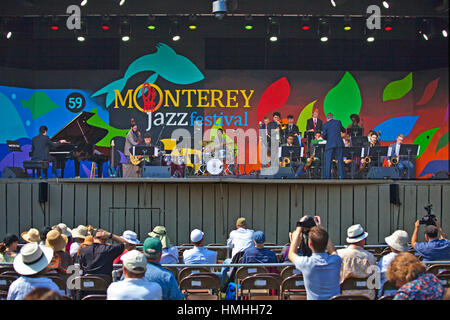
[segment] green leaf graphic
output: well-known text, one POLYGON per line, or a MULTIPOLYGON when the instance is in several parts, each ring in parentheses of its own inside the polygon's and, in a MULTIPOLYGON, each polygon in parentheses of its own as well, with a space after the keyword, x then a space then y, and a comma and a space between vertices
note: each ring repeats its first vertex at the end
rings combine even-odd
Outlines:
POLYGON ((420 146, 419 154, 415 157, 417 158, 421 156, 426 150, 434 135, 439 129, 440 128, 434 128, 423 132, 417 136, 413 142, 413 144, 416 144, 420 146))
POLYGON ((361 94, 357 83, 352 75, 348 72, 346 72, 338 84, 328 92, 325 98, 323 107, 325 115, 331 112, 334 116, 334 119, 341 121, 343 126, 346 127, 351 124, 350 115, 353 114, 359 114, 361 107, 361 94))
POLYGON ((111 140, 116 137, 126 137, 127 133, 128 133, 129 129, 118 129, 111 126, 105 123, 97 114, 97 108, 95 108, 90 111, 91 112, 96 114, 87 120, 87 124, 104 129, 108 130, 108 132, 106 136, 100 141, 96 144, 97 146, 104 147, 109 147, 111 144, 111 140))
POLYGON ((31 111, 33 120, 38 118, 42 116, 55 109, 60 108, 60 106, 54 103, 45 92, 37 91, 27 100, 21 100, 21 105, 22 103, 23 108, 27 108, 31 111))
POLYGON ((302 132, 306 131, 307 120, 312 117, 312 112, 314 105, 315 104, 317 100, 314 100, 314 101, 310 103, 306 106, 304 107, 299 116, 297 121, 297 125, 299 129, 300 132, 302 132))
POLYGON ((437 144, 435 153, 436 153, 442 148, 446 146, 449 142, 449 131, 446 132, 446 133, 442 135, 437 144))
POLYGON ((404 78, 400 80, 389 83, 385 88, 383 92, 383 102, 391 100, 394 100, 399 99, 406 95, 412 88, 413 83, 412 72, 411 72, 404 78))

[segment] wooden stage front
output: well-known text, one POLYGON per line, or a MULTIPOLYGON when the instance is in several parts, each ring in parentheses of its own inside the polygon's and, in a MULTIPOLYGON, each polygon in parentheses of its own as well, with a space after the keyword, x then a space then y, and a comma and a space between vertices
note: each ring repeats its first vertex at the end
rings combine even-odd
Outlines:
MULTIPOLYGON (((206 243, 225 243, 229 233, 235 226, 236 218, 245 216, 251 228, 265 231, 267 242, 282 244, 288 243, 288 233, 295 229, 296 221, 305 214, 321 216, 334 244, 345 244, 347 226, 360 222, 369 233, 368 244, 383 243, 386 236, 397 229, 405 229, 411 236, 415 221, 426 214, 424 207, 429 203, 433 204, 434 211, 445 231, 450 232, 450 181, 428 180, 404 181, 382 180, 296 180, 217 178, 210 178, 162 179, 143 178, 139 179, 109 178, 99 179, 0 179, 0 238, 7 233, 19 234, 31 227, 40 228, 46 224, 51 226, 64 221, 70 228, 82 224, 89 224, 120 234, 127 229, 135 230, 142 242, 155 225, 165 225, 173 244, 188 243, 190 231, 195 228, 203 229, 206 243), (399 184, 400 205, 390 204, 390 184, 399 184), (48 181, 48 201, 41 204, 39 200, 39 182, 48 181)), ((419 239, 423 239, 422 231, 419 239)))

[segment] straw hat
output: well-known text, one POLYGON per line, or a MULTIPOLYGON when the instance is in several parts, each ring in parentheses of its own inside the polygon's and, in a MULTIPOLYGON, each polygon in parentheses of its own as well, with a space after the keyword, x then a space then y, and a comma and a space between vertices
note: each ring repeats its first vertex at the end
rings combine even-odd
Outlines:
POLYGON ((83 225, 80 225, 76 228, 72 229, 72 237, 75 238, 79 238, 84 239, 89 235, 88 233, 88 229, 87 227, 83 225))
POLYGON ((60 223, 52 228, 56 229, 68 237, 72 236, 71 232, 73 231, 71 229, 67 227, 67 225, 63 223, 60 223))
POLYGON ((46 247, 52 248, 55 252, 61 251, 65 251, 65 247, 68 241, 68 239, 66 235, 62 234, 57 230, 51 230, 47 235, 46 243, 46 247))
POLYGON ((19 274, 27 276, 36 274, 45 269, 51 261, 53 257, 53 251, 51 248, 39 246, 37 242, 31 242, 26 244, 21 248, 20 252, 14 260, 13 265, 15 271, 19 274))
POLYGON ((401 252, 405 252, 409 250, 408 240, 409 240, 408 234, 406 231, 400 230, 396 230, 392 235, 385 238, 385 242, 392 248, 396 250, 401 252))
POLYGON ((159 238, 162 244, 163 249, 172 247, 169 237, 167 236, 167 232, 165 227, 163 226, 156 226, 153 230, 152 232, 148 233, 149 236, 153 238, 159 238))
POLYGON ((347 238, 346 240, 348 244, 356 243, 368 237, 368 233, 364 231, 363 227, 359 224, 356 225, 354 225, 348 228, 347 233, 347 238))
POLYGON ((34 228, 31 228, 31 229, 27 231, 22 233, 21 236, 26 242, 40 242, 40 235, 38 230, 34 228))

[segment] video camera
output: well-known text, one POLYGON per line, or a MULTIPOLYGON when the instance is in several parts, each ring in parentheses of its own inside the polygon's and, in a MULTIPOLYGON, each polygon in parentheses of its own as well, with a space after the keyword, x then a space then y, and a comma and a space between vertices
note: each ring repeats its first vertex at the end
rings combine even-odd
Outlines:
POLYGON ((427 211, 427 214, 423 217, 420 219, 419 224, 430 225, 436 225, 436 216, 432 214, 432 208, 433 208, 432 204, 429 204, 423 208, 427 211))

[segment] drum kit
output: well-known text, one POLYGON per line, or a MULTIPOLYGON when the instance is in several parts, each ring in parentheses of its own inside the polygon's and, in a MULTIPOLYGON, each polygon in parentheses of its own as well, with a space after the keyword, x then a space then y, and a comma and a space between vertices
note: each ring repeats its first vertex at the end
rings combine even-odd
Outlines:
POLYGON ((210 147, 214 142, 213 141, 201 140, 202 150, 202 157, 200 165, 195 172, 196 175, 206 175, 216 176, 233 175, 236 168, 234 164, 234 158, 232 150, 229 154, 225 148, 212 151, 210 147))

